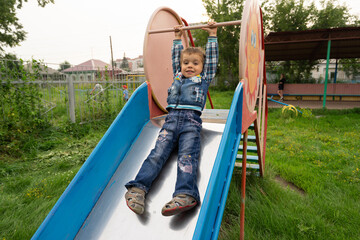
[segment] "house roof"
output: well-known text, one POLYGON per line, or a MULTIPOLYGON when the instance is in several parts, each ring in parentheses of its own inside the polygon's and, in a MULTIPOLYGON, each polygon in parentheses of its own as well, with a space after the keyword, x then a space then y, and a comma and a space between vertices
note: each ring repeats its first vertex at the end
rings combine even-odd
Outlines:
POLYGON ((342 28, 322 29, 315 30, 280 32, 272 32, 264 38, 265 46, 265 60, 268 61, 297 60, 310 60, 327 59, 328 40, 331 40, 330 59, 351 58, 360 58, 360 27, 346 27, 342 28))
MULTIPOLYGON (((63 70, 63 72, 67 73, 72 72, 91 71, 97 71, 111 70, 112 68, 112 66, 111 65, 100 60, 95 59, 91 59, 87 61, 73 67, 63 70)), ((122 69, 116 68, 113 70, 120 70, 122 69)))

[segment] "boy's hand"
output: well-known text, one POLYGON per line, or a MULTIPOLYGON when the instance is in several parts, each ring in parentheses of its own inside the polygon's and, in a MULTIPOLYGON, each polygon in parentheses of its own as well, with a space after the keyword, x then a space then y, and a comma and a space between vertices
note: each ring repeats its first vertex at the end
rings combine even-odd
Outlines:
POLYGON ((209 36, 215 36, 216 38, 217 34, 217 27, 212 26, 217 23, 215 22, 208 22, 208 27, 201 28, 204 30, 208 32, 209 36))
POLYGON ((175 39, 181 39, 181 38, 183 31, 181 28, 183 27, 182 25, 178 25, 174 27, 175 31, 175 39))

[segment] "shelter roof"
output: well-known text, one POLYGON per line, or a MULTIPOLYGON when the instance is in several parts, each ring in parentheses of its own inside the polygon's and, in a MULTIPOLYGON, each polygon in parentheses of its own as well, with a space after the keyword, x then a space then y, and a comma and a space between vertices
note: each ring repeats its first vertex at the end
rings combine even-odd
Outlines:
POLYGON ((300 31, 276 32, 272 32, 264 38, 265 46, 265 61, 271 61, 298 60, 309 60, 326 59, 327 57, 328 40, 331 40, 330 59, 351 58, 360 58, 360 27, 346 27, 342 28, 323 29, 300 31))

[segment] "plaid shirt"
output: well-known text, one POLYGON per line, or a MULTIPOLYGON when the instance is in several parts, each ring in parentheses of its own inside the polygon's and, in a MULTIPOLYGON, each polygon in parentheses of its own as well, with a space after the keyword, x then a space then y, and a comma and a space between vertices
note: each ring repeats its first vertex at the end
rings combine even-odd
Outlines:
MULTIPOLYGON (((217 37, 208 37, 208 41, 206 45, 206 53, 205 62, 203 68, 203 72, 201 73, 201 77, 210 84, 213 79, 214 79, 216 72, 218 61, 218 48, 217 37)), ((174 78, 181 73, 181 61, 180 63, 181 52, 184 48, 182 44, 181 40, 174 40, 173 46, 172 49, 172 63, 174 78)))
POLYGON ((211 82, 215 77, 218 61, 218 48, 217 37, 209 37, 206 46, 206 51, 205 62, 203 68, 203 70, 200 75, 189 78, 183 77, 181 71, 181 61, 180 63, 181 51, 183 50, 183 46, 181 40, 174 40, 172 50, 172 64, 174 77, 174 81, 172 85, 168 91, 168 104, 167 108, 187 109, 191 109, 199 111, 202 111, 206 102, 206 95, 209 86, 211 82))

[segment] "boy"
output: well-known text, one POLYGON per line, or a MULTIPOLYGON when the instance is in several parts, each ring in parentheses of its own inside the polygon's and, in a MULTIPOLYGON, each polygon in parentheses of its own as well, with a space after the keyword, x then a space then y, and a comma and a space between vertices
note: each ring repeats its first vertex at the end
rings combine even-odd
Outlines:
POLYGON ((184 50, 181 41, 182 32, 179 26, 175 27, 175 37, 172 49, 172 62, 174 77, 174 81, 172 85, 168 90, 167 109, 169 113, 159 134, 155 147, 144 162, 135 179, 125 185, 128 190, 125 195, 127 206, 133 211, 138 214, 143 214, 145 203, 145 195, 150 189, 152 183, 158 175, 174 148, 178 145, 177 178, 173 199, 162 208, 162 214, 165 216, 170 216, 190 209, 196 206, 200 201, 197 185, 197 181, 198 161, 200 153, 200 133, 202 126, 202 121, 200 116, 206 102, 206 96, 208 89, 210 83, 215 76, 218 59, 217 28, 212 26, 215 22, 210 22, 207 27, 202 29, 209 33, 208 41, 206 49, 206 57, 202 49, 190 47, 184 50))
POLYGON ((127 102, 129 98, 129 93, 127 89, 127 85, 123 85, 123 98, 124 102, 127 102))

